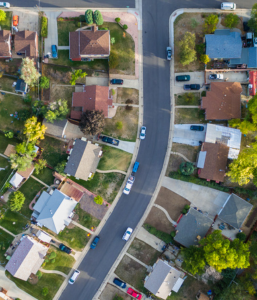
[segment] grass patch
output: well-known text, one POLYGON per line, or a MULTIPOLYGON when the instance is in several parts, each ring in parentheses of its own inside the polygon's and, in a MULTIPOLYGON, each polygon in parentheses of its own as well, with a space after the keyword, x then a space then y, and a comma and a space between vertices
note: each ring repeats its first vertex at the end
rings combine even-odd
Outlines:
POLYGON ((202 123, 204 120, 205 119, 201 120, 200 117, 200 109, 196 108, 178 108, 176 109, 175 110, 175 124, 195 124, 202 123))
POLYGON ((56 254, 55 261, 53 264, 50 260, 43 268, 43 269, 50 270, 57 270, 62 272, 66 274, 69 274, 70 270, 71 270, 73 265, 74 265, 75 261, 74 257, 60 250, 55 247, 51 246, 48 252, 49 255, 51 252, 55 252, 56 254))
POLYGON ((19 233, 23 232, 23 227, 27 224, 28 220, 28 219, 20 214, 21 213, 10 211, 12 210, 8 209, 7 210, 4 215, 4 216, 0 221, 0 225, 5 228, 9 231, 15 234, 19 234, 19 233), (13 224, 14 223, 16 224, 13 224))
POLYGON ((176 94, 175 101, 175 105, 200 105, 200 93, 196 93, 188 92, 190 93, 185 93, 177 95, 176 94))
MULTIPOLYGON (((1 156, 0 157, 0 168, 3 168, 8 167, 9 163, 7 159, 1 156)), ((1 174, 1 170, 0 172, 1 174)))
POLYGON ((139 91, 138 89, 130 88, 121 88, 119 87, 115 90, 117 91, 117 95, 116 102, 118 103, 125 104, 127 100, 131 100, 133 101, 132 104, 139 104, 139 91))
MULTIPOLYGON (((0 171, 0 189, 1 189, 11 174, 13 170, 12 170, 10 166, 7 166, 9 167, 4 170, 0 171)), ((6 189, 3 189, 2 193, 3 192, 3 193, 6 191, 4 191, 6 189)), ((7 160, 6 161, 7 163, 7 160)))
POLYGON ((11 30, 12 22, 12 12, 5 11, 6 15, 6 19, 4 21, 0 21, 0 25, 2 30, 11 30))
POLYGON ((4 255, 6 251, 11 243, 13 241, 14 237, 6 232, 4 230, 0 229, 0 261, 1 265, 5 264, 9 261, 7 261, 5 256, 4 255))
POLYGON ((36 173, 32 174, 37 178, 42 181, 46 184, 50 186, 51 185, 55 182, 54 181, 53 170, 50 169, 46 167, 47 168, 45 168, 38 174, 34 174, 36 173))
POLYGON ((99 220, 88 213, 80 208, 80 205, 79 202, 75 209, 75 211, 79 218, 78 223, 85 227, 90 229, 92 227, 97 227, 99 225, 100 221, 101 220, 99 220))
POLYGON ((76 26, 76 23, 78 22, 72 21, 57 21, 58 33, 58 46, 69 46, 69 33, 72 32, 76 31, 79 27, 76 26))
POLYGON ((102 146, 103 152, 103 156, 100 161, 98 167, 98 169, 103 170, 121 170, 126 172, 129 166, 130 162, 132 158, 132 154, 125 152, 125 151, 104 145, 102 146))
POLYGON ((2 153, 3 154, 6 149, 9 143, 10 144, 15 145, 20 142, 21 142, 21 141, 15 138, 10 139, 6 137, 5 136, 1 131, 0 133, 0 153, 2 153))
POLYGON ((165 242, 167 244, 173 241, 173 239, 171 235, 162 231, 158 230, 154 227, 148 224, 144 224, 143 227, 150 233, 154 235, 165 242))
POLYGON ((64 277, 60 275, 56 274, 50 274, 44 273, 37 283, 38 284, 32 284, 27 281, 24 281, 14 277, 7 271, 6 272, 6 276, 11 280, 21 289, 34 297, 39 300, 49 300, 53 299, 56 293, 60 287, 64 280, 64 277), (49 289, 49 293, 46 297, 42 295, 42 290, 45 286, 49 289))

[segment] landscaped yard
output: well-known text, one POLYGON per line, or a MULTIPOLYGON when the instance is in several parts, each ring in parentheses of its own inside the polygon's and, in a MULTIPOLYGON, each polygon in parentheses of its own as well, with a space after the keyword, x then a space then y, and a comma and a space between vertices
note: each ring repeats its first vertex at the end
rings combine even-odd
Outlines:
POLYGON ((23 231, 23 227, 27 224, 29 220, 17 212, 14 212, 9 209, 5 212, 3 219, 0 219, 0 225, 5 228, 9 231, 15 234, 18 234, 22 232, 23 231))
POLYGON ((79 219, 77 222, 83 226, 89 229, 93 227, 95 228, 99 225, 100 221, 101 220, 99 220, 82 209, 80 208, 80 204, 78 204, 75 209, 76 214, 78 215, 79 219))
POLYGON ((11 11, 9 12, 5 10, 6 15, 6 19, 4 21, 0 21, 0 25, 2 30, 11 30, 12 22, 12 13, 11 11))
POLYGON ((107 284, 104 289, 99 299, 102 300, 111 300, 116 299, 115 296, 119 296, 122 298, 119 298, 125 300, 129 300, 133 299, 127 294, 126 295, 126 291, 123 291, 117 287, 111 284, 107 283, 107 284))
POLYGON ((35 171, 33 174, 35 177, 42 181, 46 184, 50 186, 51 185, 53 184, 54 180, 53 172, 55 172, 47 167, 43 169, 39 174, 35 174, 35 171))
POLYGON ((100 160, 98 167, 99 170, 119 170, 124 171, 126 172, 129 166, 130 162, 132 158, 132 154, 129 153, 119 149, 115 149, 115 148, 104 145, 102 146, 103 152, 103 156, 100 160))
POLYGON ((134 102, 130 104, 139 104, 139 90, 132 88, 120 88, 119 86, 116 90, 117 95, 116 100, 117 103, 125 104, 127 100, 131 100, 134 102))
POLYGON ((185 93, 176 95, 175 98, 175 105, 200 105, 200 94, 198 91, 197 93, 189 92, 190 93, 185 93))
POLYGON ((73 21, 59 21, 57 22, 58 30, 58 46, 69 46, 69 32, 77 31, 75 30, 79 28, 79 27, 76 26, 77 22, 73 21))
POLYGON ((2 265, 7 263, 6 257, 4 255, 6 251, 10 245, 14 238, 13 236, 9 234, 5 231, 1 229, 0 230, 0 264, 2 265))
POLYGON ((113 118, 105 120, 105 125, 102 133, 122 140, 135 142, 137 137, 138 121, 139 113, 139 109, 134 107, 133 108, 132 110, 127 110, 126 107, 118 107, 115 115, 113 118), (117 126, 117 122, 121 122, 122 126, 122 129, 118 129, 117 126))

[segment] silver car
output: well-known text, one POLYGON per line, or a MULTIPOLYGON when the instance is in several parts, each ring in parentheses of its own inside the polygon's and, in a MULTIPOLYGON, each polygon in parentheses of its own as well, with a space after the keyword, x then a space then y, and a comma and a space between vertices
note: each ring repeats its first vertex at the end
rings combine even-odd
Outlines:
POLYGON ((171 47, 167 47, 166 50, 167 56, 167 60, 171 60, 172 52, 171 47))
POLYGON ((147 127, 143 126, 141 128, 140 134, 140 138, 141 140, 145 139, 146 133, 146 128, 147 127))

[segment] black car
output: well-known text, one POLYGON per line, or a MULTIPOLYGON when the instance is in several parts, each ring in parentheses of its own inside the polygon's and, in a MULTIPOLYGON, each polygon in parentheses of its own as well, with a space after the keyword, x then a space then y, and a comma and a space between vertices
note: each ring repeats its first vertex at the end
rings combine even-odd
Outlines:
POLYGON ((113 281, 113 283, 122 288, 126 288, 126 283, 122 281, 118 278, 115 278, 113 281))
POLYGON ((248 32, 250 29, 249 25, 248 27, 248 22, 243 22, 243 27, 245 32, 248 32))
POLYGON ((119 144, 119 140, 114 139, 109 137, 103 136, 102 139, 102 141, 113 145, 118 146, 119 144))
POLYGON ((114 84, 123 85, 123 80, 121 79, 113 79, 109 81, 111 82, 109 83, 114 84))
POLYGON ((59 247, 60 250, 66 252, 68 254, 70 254, 72 251, 73 250, 63 244, 60 244, 59 247))
POLYGON ((199 90, 201 88, 199 84, 185 84, 184 86, 184 90, 199 90))
POLYGON ((190 130, 197 131, 204 131, 204 126, 198 125, 191 125, 190 128, 190 130))

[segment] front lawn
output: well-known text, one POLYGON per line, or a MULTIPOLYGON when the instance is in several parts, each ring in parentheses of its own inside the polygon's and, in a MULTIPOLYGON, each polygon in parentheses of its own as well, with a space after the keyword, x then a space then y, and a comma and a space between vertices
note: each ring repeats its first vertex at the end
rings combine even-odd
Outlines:
POLYGON ((132 154, 129 153, 119 149, 115 149, 115 148, 104 145, 102 147, 103 151, 103 155, 101 159, 100 160, 98 167, 99 170, 119 170, 124 171, 126 172, 128 168, 132 158, 132 154))
POLYGON ((202 118, 200 118, 200 109, 196 108, 175 108, 175 124, 196 124, 203 123, 205 122, 204 117, 202 118))
POLYGON ((58 46, 69 46, 69 33, 72 32, 76 31, 79 27, 76 26, 76 23, 78 22, 72 21, 57 21, 58 31, 58 46))
POLYGON ((175 104, 178 105, 195 105, 199 106, 200 104, 200 94, 199 92, 195 93, 191 92, 186 93, 180 94, 179 94, 175 96, 175 104))
POLYGON ((80 208, 80 204, 78 204, 75 209, 76 214, 78 215, 79 219, 77 222, 83 226, 89 229, 93 228, 92 227, 96 228, 99 225, 100 221, 101 220, 99 220, 82 209, 80 208))
POLYGON ((12 12, 5 11, 6 13, 6 19, 4 21, 0 21, 0 25, 2 30, 11 30, 12 22, 12 12))
POLYGON ((3 218, 1 219, 0 220, 0 225, 5 228, 9 231, 15 234, 19 234, 19 233, 23 232, 23 227, 27 224, 28 220, 28 219, 21 215, 20 213, 11 211, 9 208, 5 213, 3 218))
POLYGON ((0 230, 0 264, 2 265, 7 263, 6 257, 4 255, 9 246, 13 240, 14 238, 13 236, 9 234, 5 231, 1 229, 0 230))
POLYGON ((45 168, 38 174, 34 174, 36 173, 32 174, 37 178, 42 181, 46 184, 50 186, 51 185, 54 183, 54 178, 53 173, 54 171, 46 167, 47 168, 45 168))

